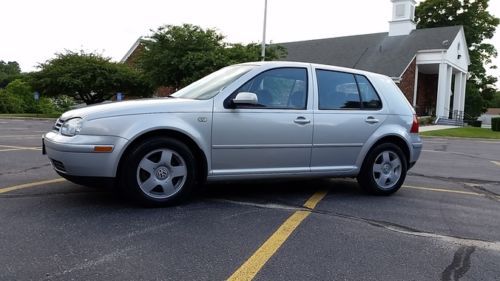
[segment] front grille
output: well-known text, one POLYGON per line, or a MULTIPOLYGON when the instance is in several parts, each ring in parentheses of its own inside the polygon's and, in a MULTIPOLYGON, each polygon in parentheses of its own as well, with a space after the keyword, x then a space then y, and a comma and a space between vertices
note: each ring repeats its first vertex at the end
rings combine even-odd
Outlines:
POLYGON ((52 159, 50 159, 54 168, 59 171, 64 172, 66 172, 66 170, 63 163, 60 161, 52 159))
POLYGON ((64 123, 63 120, 59 119, 57 119, 53 127, 53 130, 57 132, 60 132, 60 129, 63 123, 64 123))

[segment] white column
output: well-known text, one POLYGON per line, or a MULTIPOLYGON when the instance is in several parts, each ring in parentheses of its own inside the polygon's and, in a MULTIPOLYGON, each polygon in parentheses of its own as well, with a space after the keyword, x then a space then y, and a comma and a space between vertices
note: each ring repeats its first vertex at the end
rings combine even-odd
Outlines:
POLYGON ((453 109, 453 111, 461 111, 461 106, 462 98, 461 98, 463 94, 462 86, 463 73, 461 72, 459 72, 454 75, 455 79, 454 90, 453 109))
POLYGON ((452 78, 453 70, 451 66, 448 66, 447 68, 446 83, 446 90, 444 108, 444 116, 447 118, 449 118, 449 113, 451 109, 450 107, 451 91, 452 78))
POLYGON ((415 109, 417 105, 417 101, 418 85, 418 66, 416 63, 415 72, 414 85, 413 102, 413 106, 415 109))
POLYGON ((463 112, 464 111, 465 101, 466 89, 467 73, 461 73, 462 78, 461 79, 462 86, 461 87, 460 103, 460 107, 459 110, 463 112))
POLYGON ((439 66, 438 85, 436 103, 436 117, 440 118, 441 117, 445 116, 445 111, 444 107, 445 107, 447 88, 448 86, 446 82, 447 82, 447 74, 448 66, 444 63, 440 63, 439 66))

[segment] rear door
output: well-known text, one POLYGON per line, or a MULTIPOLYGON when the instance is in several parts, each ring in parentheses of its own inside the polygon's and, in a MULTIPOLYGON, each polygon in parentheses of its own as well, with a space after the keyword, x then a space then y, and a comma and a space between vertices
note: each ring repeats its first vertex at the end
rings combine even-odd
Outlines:
POLYGON ((369 80, 362 75, 325 69, 315 69, 317 100, 314 111, 314 128, 311 167, 312 172, 324 172, 333 171, 340 172, 354 169, 357 158, 363 146, 368 139, 387 117, 380 98, 369 80))

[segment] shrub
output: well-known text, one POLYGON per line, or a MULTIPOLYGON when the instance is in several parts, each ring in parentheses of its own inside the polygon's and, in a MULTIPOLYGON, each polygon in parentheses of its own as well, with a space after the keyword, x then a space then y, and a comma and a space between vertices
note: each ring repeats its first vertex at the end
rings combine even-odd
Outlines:
POLYGON ((61 113, 72 109, 70 108, 76 104, 75 99, 71 97, 66 95, 61 95, 50 99, 55 108, 55 110, 61 113))
POLYGON ((21 113, 23 109, 23 100, 20 98, 16 96, 11 94, 4 90, 0 90, 0 113, 21 113))
POLYGON ((6 88, 5 87, 5 92, 9 95, 16 97, 22 101, 22 105, 20 110, 16 112, 10 112, 13 113, 36 113, 36 103, 34 99, 32 89, 29 84, 25 82, 20 79, 16 79, 8 84, 6 88))
POLYGON ((424 117, 418 117, 418 119, 419 125, 423 126, 425 125, 429 125, 433 123, 434 119, 434 117, 430 116, 426 116, 424 117))
POLYGON ((481 127, 482 123, 482 121, 480 120, 472 120, 470 123, 471 126, 474 127, 481 127))
POLYGON ((46 114, 54 114, 58 113, 58 111, 52 102, 49 98, 41 97, 35 106, 35 112, 31 112, 33 113, 46 114))
POLYGON ((492 127, 491 127, 493 131, 499 131, 500 133, 500 117, 494 117, 491 119, 492 127))

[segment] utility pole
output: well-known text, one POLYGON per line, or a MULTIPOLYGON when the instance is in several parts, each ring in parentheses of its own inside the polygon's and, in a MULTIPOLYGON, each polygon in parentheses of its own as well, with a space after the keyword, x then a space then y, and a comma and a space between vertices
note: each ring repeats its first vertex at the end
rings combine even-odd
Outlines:
POLYGON ((266 35, 266 30, 267 12, 267 0, 265 0, 264 16, 263 27, 263 36, 261 50, 261 56, 263 62, 265 59, 266 35))

